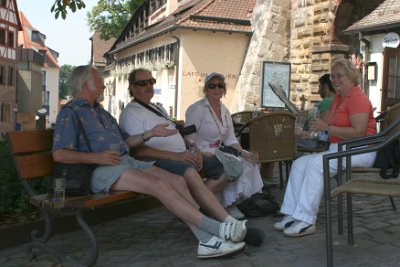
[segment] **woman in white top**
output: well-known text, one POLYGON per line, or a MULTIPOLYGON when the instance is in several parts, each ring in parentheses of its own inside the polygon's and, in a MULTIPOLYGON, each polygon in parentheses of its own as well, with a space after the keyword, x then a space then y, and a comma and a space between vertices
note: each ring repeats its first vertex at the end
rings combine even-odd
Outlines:
POLYGON ((245 199, 262 190, 263 184, 258 165, 250 162, 250 154, 242 148, 234 134, 234 130, 230 112, 220 100, 226 93, 226 87, 224 75, 217 73, 211 73, 206 77, 203 91, 206 97, 198 101, 190 106, 186 112, 185 126, 195 124, 197 132, 185 137, 191 144, 193 141, 202 152, 204 156, 212 156, 217 149, 223 144, 225 146, 230 146, 240 151, 241 155, 240 159, 243 166, 243 173, 239 178, 229 183, 227 179, 221 180, 216 180, 208 179, 205 184, 217 195, 223 206, 227 208, 230 213, 238 212, 236 205, 245 199))

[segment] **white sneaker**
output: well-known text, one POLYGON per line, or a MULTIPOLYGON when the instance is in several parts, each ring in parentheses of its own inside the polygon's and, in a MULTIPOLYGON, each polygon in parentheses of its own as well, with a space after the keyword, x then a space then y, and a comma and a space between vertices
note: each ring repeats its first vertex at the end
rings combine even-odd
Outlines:
POLYGON ((245 214, 244 214, 240 211, 236 205, 232 205, 226 208, 226 209, 229 214, 233 217, 238 220, 241 220, 245 218, 246 217, 245 214))
POLYGON ((231 222, 225 222, 221 223, 219 231, 219 236, 222 240, 235 242, 241 242, 244 238, 246 236, 247 230, 245 223, 246 224, 247 220, 243 220, 245 221, 231 222))
POLYGON ((295 219, 289 215, 286 215, 280 222, 276 222, 274 225, 274 229, 279 231, 283 231, 286 228, 290 227, 296 220, 297 219, 295 219))
POLYGON ((315 225, 309 224, 305 222, 297 220, 289 227, 284 229, 283 233, 287 236, 294 237, 298 237, 315 233, 316 232, 316 228, 315 225))
POLYGON ((213 236, 207 243, 199 242, 197 256, 199 258, 213 258, 230 255, 234 254, 240 251, 245 248, 245 244, 244 242, 234 243, 228 241, 224 241, 221 239, 215 236, 213 236))

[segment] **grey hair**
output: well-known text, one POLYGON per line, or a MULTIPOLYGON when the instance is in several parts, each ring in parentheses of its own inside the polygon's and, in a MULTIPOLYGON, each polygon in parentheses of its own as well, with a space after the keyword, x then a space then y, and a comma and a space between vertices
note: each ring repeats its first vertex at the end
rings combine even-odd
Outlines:
POLYGON ((359 85, 361 82, 360 72, 357 68, 349 59, 341 58, 337 58, 335 59, 334 59, 331 65, 331 69, 337 68, 338 67, 342 67, 345 71, 346 75, 354 82, 354 85, 359 85))
POLYGON ((71 73, 69 80, 70 87, 72 91, 72 95, 75 97, 79 94, 82 88, 85 81, 87 81, 91 84, 89 84, 89 88, 94 88, 93 79, 91 79, 92 77, 92 70, 96 70, 97 69, 93 66, 89 65, 83 65, 75 67, 71 73))

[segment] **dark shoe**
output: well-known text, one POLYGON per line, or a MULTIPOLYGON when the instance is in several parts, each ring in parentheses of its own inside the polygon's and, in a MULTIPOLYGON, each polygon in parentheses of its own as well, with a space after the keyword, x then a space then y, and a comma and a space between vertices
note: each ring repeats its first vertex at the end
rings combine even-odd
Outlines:
POLYGON ((243 240, 246 244, 258 247, 261 246, 265 237, 265 233, 261 230, 253 227, 247 227, 247 233, 243 240))

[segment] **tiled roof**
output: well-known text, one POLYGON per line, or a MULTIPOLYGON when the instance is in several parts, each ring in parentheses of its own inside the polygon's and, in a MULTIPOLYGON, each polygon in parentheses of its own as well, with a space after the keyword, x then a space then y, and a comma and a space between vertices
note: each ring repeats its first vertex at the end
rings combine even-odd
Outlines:
POLYGON ((396 27, 400 27, 400 0, 386 0, 384 2, 368 15, 363 18, 348 28, 343 32, 347 33, 362 32, 382 30, 388 29, 396 27))
POLYGON ((257 0, 192 0, 181 6, 174 12, 160 22, 150 26, 143 32, 124 41, 122 39, 129 30, 129 26, 135 17, 135 15, 113 46, 110 51, 115 52, 124 48, 147 40, 174 29, 181 28, 187 28, 197 30, 203 30, 220 31, 244 33, 252 33, 251 29, 250 20, 252 16, 252 11, 257 0))
POLYGON ((46 56, 45 58, 44 67, 49 67, 60 68, 58 62, 54 57, 47 46, 45 46, 37 42, 32 41, 29 32, 34 31, 39 31, 33 27, 32 26, 22 11, 21 11, 19 12, 20 16, 21 23, 23 30, 19 32, 18 37, 18 46, 22 46, 24 48, 28 49, 32 49, 36 51, 43 50, 45 50, 46 56))
POLYGON ((104 57, 103 56, 110 48, 113 44, 115 42, 116 38, 111 38, 107 41, 100 39, 100 33, 96 32, 95 32, 91 38, 92 42, 92 60, 94 65, 105 65, 106 61, 104 57))

